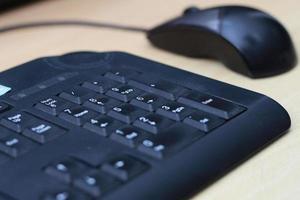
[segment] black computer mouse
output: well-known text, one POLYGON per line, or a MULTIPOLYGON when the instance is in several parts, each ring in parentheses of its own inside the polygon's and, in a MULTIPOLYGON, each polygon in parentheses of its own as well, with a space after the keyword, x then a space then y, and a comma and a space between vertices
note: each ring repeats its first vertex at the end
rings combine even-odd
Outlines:
POLYGON ((297 61, 296 53, 291 38, 285 28, 273 17, 259 10, 253 8, 238 6, 225 6, 223 7, 218 7, 201 10, 194 7, 187 9, 182 16, 176 18, 150 30, 147 35, 152 44, 160 48, 173 52, 192 57, 204 57, 218 59, 231 69, 235 71, 253 78, 272 76, 287 71, 296 65, 297 61))

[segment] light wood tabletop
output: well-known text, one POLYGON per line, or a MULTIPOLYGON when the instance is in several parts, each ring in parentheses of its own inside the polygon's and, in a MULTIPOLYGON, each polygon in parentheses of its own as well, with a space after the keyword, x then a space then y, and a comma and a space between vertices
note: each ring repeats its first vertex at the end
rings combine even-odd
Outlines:
MULTIPOLYGON (((83 27, 69 27, 50 27, 29 29, 0 34, 0 70, 4 70, 41 56, 58 55, 68 52, 81 50, 102 51, 116 50, 128 52, 206 76, 268 95, 282 104, 290 114, 292 121, 292 126, 288 134, 283 137, 198 194, 192 199, 197 200, 222 200, 226 199, 253 200, 263 200, 268 199, 273 200, 300 199, 300 70, 300 65, 289 72, 275 77, 254 80, 240 75, 231 71, 216 61, 183 57, 157 49, 150 45, 143 33, 106 29, 83 27)), ((239 4, 257 7, 270 13, 280 20, 286 27, 290 33, 297 48, 300 52, 300 23, 299 0, 272 1, 268 0, 250 0, 246 1, 238 0, 150 0, 52 0, 48 0, 20 8, 0 15, 0 26, 24 22, 48 20, 80 19, 109 22, 150 28, 182 13, 185 8, 191 5, 196 5, 202 8, 226 4, 239 4)))

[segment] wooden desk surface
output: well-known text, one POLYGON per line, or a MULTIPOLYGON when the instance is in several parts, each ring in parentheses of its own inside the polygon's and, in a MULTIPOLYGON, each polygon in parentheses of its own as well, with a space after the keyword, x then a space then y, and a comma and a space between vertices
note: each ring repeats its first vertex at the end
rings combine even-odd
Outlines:
MULTIPOLYGON (((300 199, 300 89, 300 66, 283 75, 259 80, 253 80, 237 74, 227 69, 219 63, 210 60, 186 58, 156 49, 150 45, 143 34, 123 31, 78 27, 52 27, 21 30, 0 35, 0 71, 41 56, 56 55, 79 50, 93 50, 98 51, 119 50, 129 52, 216 79, 266 94, 280 102, 290 113, 292 120, 292 127, 289 133, 273 144, 194 197, 194 200, 214 200, 229 199, 250 200, 255 199, 262 200, 300 199)), ((283 22, 292 35, 296 47, 300 52, 300 25, 299 21, 300 15, 299 8, 300 4, 298 0, 273 1, 267 0, 248 0, 247 2, 240 0, 150 0, 100 0, 50 0, 28 6, 0 15, 0 26, 21 22, 36 21, 52 19, 86 19, 141 26, 149 28, 179 14, 189 5, 196 5, 203 8, 221 4, 240 4, 254 6, 267 11, 283 22)))

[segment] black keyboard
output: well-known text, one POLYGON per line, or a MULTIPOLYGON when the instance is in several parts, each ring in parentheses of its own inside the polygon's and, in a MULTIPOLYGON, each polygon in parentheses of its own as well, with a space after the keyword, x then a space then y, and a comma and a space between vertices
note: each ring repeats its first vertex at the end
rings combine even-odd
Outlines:
POLYGON ((95 199, 120 200, 186 199, 235 166, 287 131, 290 126, 290 119, 288 114, 278 103, 263 95, 151 61, 121 52, 79 52, 61 56, 40 58, 4 72, 0 73, 0 170, 0 200, 91 200, 95 199))

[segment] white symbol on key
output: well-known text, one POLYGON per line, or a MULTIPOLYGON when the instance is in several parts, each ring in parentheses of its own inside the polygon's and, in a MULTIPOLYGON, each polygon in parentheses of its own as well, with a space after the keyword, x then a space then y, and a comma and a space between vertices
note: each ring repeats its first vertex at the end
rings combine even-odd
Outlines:
POLYGON ((135 132, 133 132, 127 135, 126 136, 127 139, 131 140, 138 136, 139 135, 135 132))
POLYGON ((85 178, 85 182, 89 185, 95 185, 97 181, 96 180, 95 178, 88 176, 86 177, 85 178))
POLYGON ((210 121, 208 120, 210 119, 205 118, 198 121, 201 123, 205 123, 204 124, 210 121))
POLYGON ((106 121, 105 123, 101 123, 100 126, 101 128, 105 128, 108 124, 106 121))
POLYGON ((210 99, 203 101, 201 103, 206 105, 214 101, 213 100, 213 99, 210 98, 210 99))
POLYGON ((90 120, 91 124, 97 124, 98 122, 98 120, 92 119, 90 120))
POLYGON ((153 101, 155 100, 151 99, 146 102, 149 104, 155 102, 153 101))
POLYGON ((161 108, 165 110, 170 110, 170 107, 165 105, 164 104, 161 108))
POLYGON ((12 146, 18 143, 20 141, 18 139, 14 138, 13 139, 5 142, 6 146, 12 146))
POLYGON ((72 114, 72 111, 69 109, 65 109, 64 112, 71 114, 72 114))
POLYGON ((117 129, 116 132, 116 133, 120 135, 124 135, 124 132, 121 130, 117 129))
POLYGON ((135 90, 132 89, 128 89, 126 90, 121 92, 121 94, 129 94, 135 90))
POLYGON ((153 147, 154 145, 154 143, 152 141, 148 140, 144 140, 143 143, 143 145, 149 148, 153 147))
POLYGON ((158 151, 156 152, 162 151, 166 148, 165 147, 164 145, 158 145, 154 147, 154 151, 158 151))
POLYGON ((178 113, 182 112, 182 110, 186 109, 183 107, 179 107, 171 111, 174 113, 178 113))
POLYGON ((94 98, 90 98, 89 101, 93 103, 96 103, 97 101, 98 100, 94 98))
POLYGON ((55 196, 55 200, 67 200, 69 198, 69 194, 65 192, 61 193, 60 193, 55 196))
POLYGON ((22 115, 20 114, 18 114, 14 116, 8 118, 8 120, 14 122, 14 123, 18 123, 22 121, 21 120, 22 115))
POLYGON ((121 168, 124 167, 125 164, 124 161, 118 161, 113 165, 117 168, 121 168))
POLYGON ((138 119, 144 123, 147 123, 153 126, 157 125, 156 124, 156 122, 154 121, 152 121, 148 119, 145 117, 141 117, 138 119))
POLYGON ((39 124, 41 125, 31 128, 32 131, 37 133, 40 134, 45 132, 49 130, 50 128, 51 130, 51 126, 43 124, 39 124))
POLYGON ((143 97, 139 96, 135 98, 139 101, 143 101, 145 99, 143 97))
POLYGON ((111 88, 112 91, 119 92, 119 89, 117 88, 111 88))
POLYGON ((65 171, 63 172, 67 171, 67 167, 63 164, 60 163, 56 165, 56 169, 60 171, 65 171))
POLYGON ((118 107, 114 107, 113 110, 117 112, 121 112, 122 110, 122 109, 118 107))

